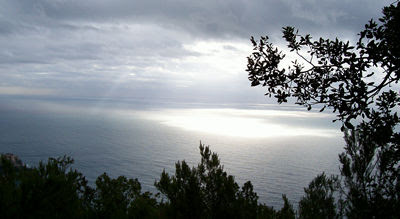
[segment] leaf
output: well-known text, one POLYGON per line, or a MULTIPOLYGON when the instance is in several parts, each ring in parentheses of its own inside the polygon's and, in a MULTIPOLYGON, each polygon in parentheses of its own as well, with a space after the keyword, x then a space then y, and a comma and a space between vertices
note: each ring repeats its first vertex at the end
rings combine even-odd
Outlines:
POLYGON ((354 129, 354 127, 350 122, 346 121, 345 124, 345 126, 349 129, 354 129))
POLYGON ((261 83, 257 80, 255 80, 251 82, 251 86, 257 86, 261 83))

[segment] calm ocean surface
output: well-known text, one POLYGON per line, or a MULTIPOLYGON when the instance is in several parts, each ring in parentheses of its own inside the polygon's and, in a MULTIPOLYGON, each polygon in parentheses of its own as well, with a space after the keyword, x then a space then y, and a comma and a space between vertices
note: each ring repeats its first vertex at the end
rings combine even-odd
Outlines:
POLYGON ((281 195, 285 193, 295 206, 302 196, 304 187, 318 174, 324 171, 329 174, 338 173, 338 156, 344 145, 337 124, 331 124, 333 118, 330 114, 318 113, 309 113, 298 108, 288 106, 266 105, 255 106, 160 103, 150 103, 138 101, 124 101, 66 100, 44 99, 38 100, 2 97, 0 107, 0 153, 15 153, 26 163, 32 166, 49 157, 57 157, 65 154, 73 157, 75 161, 74 167, 86 175, 92 184, 97 176, 105 172, 114 177, 121 175, 139 179, 144 189, 155 192, 154 181, 158 179, 163 169, 173 173, 176 160, 185 160, 192 165, 196 165, 200 158, 198 146, 200 141, 210 146, 212 151, 217 152, 227 172, 234 176, 241 185, 248 180, 252 182, 261 202, 277 207, 283 206, 281 195))

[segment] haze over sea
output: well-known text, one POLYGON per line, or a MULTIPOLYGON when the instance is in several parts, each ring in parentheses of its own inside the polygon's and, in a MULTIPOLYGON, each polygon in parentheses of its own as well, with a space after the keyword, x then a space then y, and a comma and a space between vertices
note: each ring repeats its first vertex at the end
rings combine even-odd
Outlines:
POLYGON ((39 161, 52 157, 67 155, 73 157, 75 161, 73 167, 84 173, 90 183, 94 183, 97 176, 105 172, 114 177, 121 175, 139 179, 144 190, 155 192, 154 181, 158 179, 163 169, 173 173, 177 160, 185 160, 192 165, 197 165, 200 159, 199 150, 199 141, 210 146, 212 151, 218 153, 225 168, 241 185, 248 180, 252 182, 261 202, 277 207, 282 206, 281 194, 286 194, 295 205, 303 195, 303 189, 318 173, 338 174, 338 155, 344 146, 342 137, 337 124, 332 124, 333 117, 330 113, 308 112, 296 106, 284 105, 205 104, 175 103, 169 100, 153 102, 140 100, 80 99, 22 98, 9 97, 2 96, 0 106, 0 152, 17 154, 27 165, 37 165, 39 161))

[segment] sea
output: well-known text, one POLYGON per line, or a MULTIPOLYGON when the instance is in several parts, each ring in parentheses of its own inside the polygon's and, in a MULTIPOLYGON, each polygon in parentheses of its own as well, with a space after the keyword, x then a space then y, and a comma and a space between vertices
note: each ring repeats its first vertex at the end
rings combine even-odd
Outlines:
POLYGON ((90 185, 94 185, 97 176, 105 172, 114 178, 121 175, 132 178, 138 178, 144 191, 157 192, 154 185, 163 170, 173 174, 176 162, 184 160, 193 167, 200 161, 199 144, 209 145, 212 151, 218 154, 224 168, 241 186, 247 181, 251 181, 259 197, 259 201, 279 209, 283 205, 282 194, 285 194, 295 207, 304 194, 304 189, 314 177, 323 172, 327 174, 339 174, 338 154, 343 151, 344 143, 339 124, 331 122, 336 118, 329 112, 308 111, 295 105, 236 103, 195 103, 166 100, 151 101, 141 99, 71 98, 8 96, 0 96, 0 153, 12 153, 18 156, 29 166, 34 166, 50 157, 71 156, 74 160, 73 168, 83 173, 88 178, 90 185))

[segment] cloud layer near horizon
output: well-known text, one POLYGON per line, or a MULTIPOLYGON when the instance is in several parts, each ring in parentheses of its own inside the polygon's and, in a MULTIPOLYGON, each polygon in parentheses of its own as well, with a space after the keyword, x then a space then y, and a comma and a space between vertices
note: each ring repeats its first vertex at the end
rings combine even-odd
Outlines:
POLYGON ((292 25, 318 36, 339 37, 352 40, 369 19, 379 17, 382 7, 390 2, 354 0, 332 1, 324 0, 320 1, 308 0, 297 1, 285 0, 280 1, 264 0, 246 1, 242 0, 222 1, 189 1, 177 0, 139 1, 117 0, 113 1, 97 0, 78 1, 50 0, 26 1, 0 1, 0 44, 2 48, 0 52, 0 93, 7 94, 35 94, 82 97, 107 97, 170 98, 195 101, 206 101, 210 99, 214 101, 242 101, 262 99, 262 91, 249 88, 246 71, 246 57, 252 51, 248 39, 251 35, 258 36, 268 34, 278 43, 282 26, 292 25))

